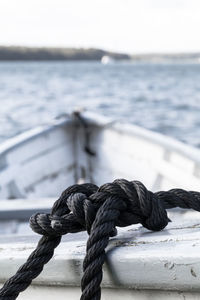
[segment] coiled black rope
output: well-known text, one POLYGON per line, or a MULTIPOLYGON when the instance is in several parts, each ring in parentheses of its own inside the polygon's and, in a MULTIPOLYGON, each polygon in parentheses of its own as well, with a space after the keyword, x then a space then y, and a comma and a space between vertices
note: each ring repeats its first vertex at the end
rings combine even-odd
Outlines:
POLYGON ((32 280, 40 274, 44 266, 52 257, 54 253, 54 249, 58 246, 61 240, 61 236, 67 233, 73 233, 87 230, 89 237, 87 244, 86 254, 83 265, 84 274, 81 283, 82 293, 81 300, 99 300, 101 296, 102 266, 105 260, 105 249, 109 241, 109 237, 117 235, 116 226, 124 227, 133 224, 140 223, 149 230, 158 231, 166 227, 170 220, 168 219, 166 209, 177 207, 197 210, 200 211, 200 192, 188 191, 180 189, 175 189, 165 192, 161 191, 156 193, 149 192, 142 183, 138 181, 127 181, 122 178, 111 183, 105 184, 99 188, 93 184, 89 184, 74 185, 68 188, 63 192, 58 200, 54 203, 51 214, 35 214, 30 219, 30 225, 33 230, 39 234, 43 235, 35 249, 24 264, 19 269, 15 275, 8 280, 6 282, 0 291, 0 299, 12 300, 17 298, 18 294, 23 291, 31 284, 32 280))

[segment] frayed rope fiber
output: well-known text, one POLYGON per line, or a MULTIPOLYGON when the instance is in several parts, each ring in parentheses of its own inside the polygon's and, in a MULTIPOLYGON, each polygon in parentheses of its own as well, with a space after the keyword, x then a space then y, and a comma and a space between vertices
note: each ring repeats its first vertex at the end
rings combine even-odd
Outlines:
POLYGON ((44 266, 52 257, 54 253, 54 249, 58 246, 61 240, 61 236, 68 233, 74 233, 87 230, 89 237, 87 242, 86 253, 83 264, 83 268, 84 274, 81 281, 82 295, 80 300, 99 300, 101 297, 101 290, 100 286, 103 276, 102 267, 106 257, 105 249, 109 241, 109 237, 117 235, 116 226, 123 227, 133 224, 141 223, 145 228, 155 231, 159 231, 166 227, 170 220, 168 219, 166 209, 177 207, 200 211, 200 192, 188 191, 180 189, 173 189, 166 192, 161 191, 156 193, 147 190, 141 182, 137 181, 129 181, 122 179, 118 179, 112 183, 104 184, 99 188, 93 184, 81 184, 72 185, 63 192, 60 197, 54 204, 50 214, 35 214, 30 219, 30 225, 33 230, 42 236, 36 248, 30 255, 25 263, 20 267, 15 275, 6 281, 0 292, 0 299, 7 300, 11 300, 16 299, 20 292, 24 291, 31 283, 42 271, 44 266))

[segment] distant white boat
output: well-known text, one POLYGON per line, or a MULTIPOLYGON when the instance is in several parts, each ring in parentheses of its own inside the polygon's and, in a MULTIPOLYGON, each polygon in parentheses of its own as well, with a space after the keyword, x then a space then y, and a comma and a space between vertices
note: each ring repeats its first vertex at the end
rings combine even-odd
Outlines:
POLYGON ((108 64, 115 62, 113 61, 115 60, 111 57, 106 55, 102 57, 101 62, 101 63, 105 65, 108 64))
MULTIPOLYGON (((34 213, 49 210, 55 200, 65 188, 77 182, 93 182, 99 185, 112 181, 117 178, 125 178, 129 180, 140 180, 151 190, 165 190, 178 187, 190 190, 200 190, 200 151, 168 137, 147 130, 134 125, 125 124, 90 113, 84 113, 82 116, 87 124, 87 129, 75 118, 71 116, 61 120, 55 120, 49 125, 38 127, 11 139, 0 145, 0 250, 0 284, 12 276, 33 250, 39 237, 29 230, 27 222, 30 215, 34 213)), ((199 213, 185 210, 181 210, 172 213, 171 218, 173 222, 168 225, 167 229, 160 232, 151 232, 138 225, 120 229, 117 237, 112 238, 109 244, 102 285, 102 299, 168 299, 200 299, 199 285, 200 267, 200 256, 199 213)), ((82 275, 82 265, 87 237, 86 233, 64 235, 61 245, 56 249, 54 258, 47 264, 41 274, 26 291, 20 294, 19 299, 42 300, 45 296, 48 300, 63 299, 79 300, 80 295, 80 279, 82 275)))

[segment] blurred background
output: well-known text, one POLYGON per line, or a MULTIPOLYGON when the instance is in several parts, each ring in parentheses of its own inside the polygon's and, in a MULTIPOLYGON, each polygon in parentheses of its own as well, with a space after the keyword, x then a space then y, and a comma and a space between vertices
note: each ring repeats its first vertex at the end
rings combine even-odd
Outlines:
POLYGON ((200 0, 89 0, 16 0, 0 0, 0 142, 39 124, 43 124, 61 114, 70 112, 76 107, 84 107, 89 110, 117 119, 123 120, 168 135, 195 146, 200 147, 199 131, 200 127, 200 41, 199 37, 200 19, 200 0))

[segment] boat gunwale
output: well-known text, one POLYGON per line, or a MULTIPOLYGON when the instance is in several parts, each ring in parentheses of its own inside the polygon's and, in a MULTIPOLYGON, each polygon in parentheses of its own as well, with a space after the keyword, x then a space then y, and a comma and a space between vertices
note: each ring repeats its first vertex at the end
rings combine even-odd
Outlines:
POLYGON ((199 163, 200 163, 200 149, 193 146, 185 143, 172 137, 138 126, 134 124, 130 124, 125 122, 120 121, 116 121, 112 119, 92 113, 88 112, 83 115, 84 117, 90 124, 100 126, 105 126, 105 128, 109 128, 114 130, 119 133, 124 133, 138 137, 150 142, 158 145, 162 147, 170 152, 175 152, 180 154, 199 163))
POLYGON ((8 139, 2 143, 0 145, 0 157, 7 154, 7 153, 20 146, 43 135, 53 131, 55 128, 62 127, 68 124, 73 124, 73 120, 71 118, 60 121, 55 120, 48 124, 42 125, 25 131, 15 136, 8 139))
MULTIPOLYGON (((136 125, 123 122, 91 112, 85 112, 81 115, 88 123, 90 125, 105 128, 109 128, 116 131, 116 132, 129 134, 161 146, 170 152, 176 152, 196 162, 200 163, 200 150, 191 145, 186 144, 176 139, 162 134, 136 125)), ((35 128, 26 131, 11 138, 0 144, 0 157, 13 149, 22 145, 28 141, 30 141, 46 133, 53 131, 56 127, 60 127, 64 126, 68 124, 75 124, 75 120, 72 115, 63 120, 59 121, 55 119, 45 125, 35 127, 35 128)))

